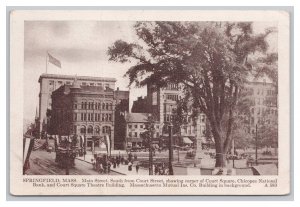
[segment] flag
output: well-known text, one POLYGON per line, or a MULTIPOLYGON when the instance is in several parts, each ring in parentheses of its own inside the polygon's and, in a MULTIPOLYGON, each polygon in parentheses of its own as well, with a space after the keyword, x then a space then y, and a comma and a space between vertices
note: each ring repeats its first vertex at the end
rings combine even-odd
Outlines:
POLYGON ((61 68, 61 62, 57 59, 48 53, 48 62, 49 62, 55 65, 60 68, 61 68))

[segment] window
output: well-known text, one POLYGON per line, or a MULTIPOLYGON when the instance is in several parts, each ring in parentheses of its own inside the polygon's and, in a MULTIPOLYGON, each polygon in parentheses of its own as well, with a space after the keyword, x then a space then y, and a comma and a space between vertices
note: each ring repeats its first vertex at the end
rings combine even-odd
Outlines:
POLYGON ((92 134, 93 132, 93 128, 94 127, 90 126, 88 128, 88 134, 92 134))
POLYGON ((80 128, 80 133, 83 134, 87 133, 86 132, 86 128, 87 127, 83 126, 80 128))
POLYGON ((102 104, 102 109, 105 109, 105 103, 102 104))
POLYGON ((106 104, 106 110, 110 109, 109 108, 109 104, 107 102, 106 104))
POLYGON ((90 83, 90 86, 94 86, 94 83, 90 83))
POLYGON ((95 127, 95 132, 96 134, 100 134, 100 127, 98 126, 95 127))
POLYGON ((132 125, 129 124, 128 127, 130 130, 132 127, 132 125))
POLYGON ((88 114, 84 113, 84 121, 86 121, 87 115, 88 114))
POLYGON ((130 137, 132 137, 132 132, 129 132, 128 135, 130 137))
POLYGON ((74 109, 77 109, 77 104, 76 103, 73 105, 74 109))
POLYGON ((138 125, 134 125, 135 128, 138 128, 138 125))
POLYGON ((102 129, 103 133, 105 134, 109 134, 110 136, 111 132, 111 128, 108 126, 104 126, 102 129))
POLYGON ((77 126, 75 124, 73 127, 73 131, 76 135, 77 133, 77 126))
POLYGON ((105 114, 102 114, 102 121, 105 121, 105 114))
POLYGON ((135 132, 134 135, 134 137, 137 137, 137 132, 135 132))
POLYGON ((95 114, 91 113, 91 121, 94 121, 94 115, 95 114))
POLYGON ((74 121, 77 121, 77 115, 78 114, 74 113, 73 118, 74 121))
POLYGON ((89 112, 88 115, 88 121, 90 121, 91 117, 89 112))
POLYGON ((143 125, 140 125, 141 130, 143 127, 143 125))
POLYGON ((109 121, 112 121, 112 114, 109 114, 109 121))
POLYGON ((109 109, 112 110, 112 103, 109 104, 109 109))

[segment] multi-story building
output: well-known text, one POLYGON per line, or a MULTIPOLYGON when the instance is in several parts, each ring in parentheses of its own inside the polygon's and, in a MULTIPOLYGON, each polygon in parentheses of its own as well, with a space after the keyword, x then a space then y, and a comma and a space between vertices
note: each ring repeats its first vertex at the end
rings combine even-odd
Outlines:
MULTIPOLYGON (((143 145, 143 140, 141 135, 147 130, 145 125, 149 124, 148 119, 149 114, 147 113, 126 113, 125 117, 126 123, 126 146, 127 148, 134 147, 142 147, 143 145)), ((161 129, 159 123, 154 123, 154 129, 152 143, 157 146, 160 144, 161 132, 160 134, 161 129)))
POLYGON ((45 128, 47 125, 48 120, 47 117, 47 111, 49 111, 48 115, 49 115, 52 105, 52 100, 51 96, 53 91, 64 85, 68 85, 71 86, 75 77, 76 77, 79 85, 82 86, 101 86, 104 88, 110 88, 114 90, 115 89, 115 85, 116 79, 114 78, 97 77, 79 76, 64 75, 50 74, 42 74, 39 78, 38 83, 39 81, 40 86, 39 101, 39 112, 40 132, 48 130, 45 128))
MULTIPOLYGON (((248 120, 249 126, 248 131, 254 136, 256 132, 256 124, 259 130, 265 127, 272 126, 276 126, 278 123, 278 117, 277 96, 277 92, 276 85, 270 81, 266 81, 266 79, 261 80, 255 80, 248 83, 245 89, 248 93, 251 101, 249 122, 248 120)), ((274 140, 275 142, 278 140, 274 140)))
MULTIPOLYGON (((172 122, 175 110, 176 110, 178 101, 184 98, 184 95, 181 86, 177 84, 170 84, 166 87, 162 88, 157 88, 148 84, 147 89, 147 99, 148 107, 155 118, 155 119, 160 126, 160 134, 165 135, 165 129, 166 123, 172 122)), ((206 118, 204 114, 200 114, 196 119, 192 118, 191 113, 187 112, 186 117, 186 122, 180 128, 179 133, 174 134, 175 140, 175 144, 182 145, 190 144, 195 145, 200 145, 199 140, 205 140, 206 118)))
POLYGON ((151 112, 146 110, 148 110, 148 106, 147 97, 145 97, 140 96, 137 100, 133 101, 132 107, 131 110, 132 113, 148 113, 151 112))
POLYGON ((115 99, 116 103, 115 108, 115 125, 114 130, 115 128, 115 133, 114 145, 115 149, 123 150, 126 146, 126 127, 125 114, 129 112, 129 91, 120 91, 118 87, 114 94, 115 99))
POLYGON ((111 139, 111 145, 114 146, 114 122, 115 105, 114 90, 107 86, 107 87, 91 85, 84 85, 75 79, 73 85, 63 85, 56 90, 52 92, 51 98, 52 100, 49 133, 60 135, 73 135, 73 134, 85 136, 87 143, 87 147, 91 147, 91 149, 97 149, 102 144, 101 141, 105 135, 109 135, 111 139))

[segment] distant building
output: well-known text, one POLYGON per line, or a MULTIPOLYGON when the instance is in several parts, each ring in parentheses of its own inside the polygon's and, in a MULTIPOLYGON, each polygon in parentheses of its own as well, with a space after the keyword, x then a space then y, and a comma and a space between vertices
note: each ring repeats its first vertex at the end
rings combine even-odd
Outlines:
MULTIPOLYGON (((162 88, 157 88, 148 84, 147 91, 147 99, 148 107, 151 111, 156 120, 160 124, 161 132, 160 130, 161 135, 166 136, 165 124, 173 121, 174 112, 177 107, 177 102, 185 97, 179 84, 170 84, 166 87, 162 88)), ((174 134, 175 140, 174 140, 176 145, 190 145, 192 141, 192 145, 201 145, 198 140, 205 141, 206 120, 206 116, 203 114, 199 114, 195 121, 192 117, 190 112, 187 112, 186 117, 186 124, 183 124, 177 134, 174 134)))
POLYGON ((51 117, 49 127, 49 133, 56 135, 73 135, 73 134, 85 136, 87 141, 87 147, 93 149, 97 150, 100 146, 103 139, 104 135, 110 135, 112 144, 114 148, 114 132, 115 122, 114 118, 115 108, 114 90, 112 88, 98 85, 97 86, 89 84, 84 85, 75 79, 72 85, 66 84, 53 91, 51 97, 52 102, 51 107, 51 117))
POLYGON ((249 127, 249 131, 254 137, 256 129, 257 124, 259 129, 263 126, 273 125, 271 126, 278 125, 278 116, 277 97, 278 99, 277 89, 276 85, 269 81, 265 79, 261 80, 255 80, 248 83, 245 89, 248 93, 250 97, 252 103, 250 108, 249 127))
MULTIPOLYGON (((71 86, 75 77, 75 76, 68 75, 46 74, 42 74, 39 78, 38 82, 39 82, 40 86, 39 101, 39 111, 40 133, 43 131, 47 131, 46 126, 49 118, 47 118, 47 111, 50 113, 52 105, 52 100, 51 96, 53 91, 64 85, 68 85, 71 86)), ((79 85, 82 86, 100 86, 104 88, 110 88, 114 90, 115 89, 115 85, 116 79, 114 78, 95 77, 81 76, 76 76, 79 85)))
POLYGON ((144 99, 141 95, 137 100, 133 101, 133 103, 131 111, 133 113, 150 113, 150 109, 149 111, 148 108, 147 97, 144 97, 144 99))
POLYGON ((120 91, 118 87, 117 89, 114 93, 116 103, 115 108, 115 133, 114 145, 115 149, 121 150, 125 149, 126 145, 126 127, 125 114, 129 112, 129 91, 120 91))
MULTIPOLYGON (((137 147, 143 147, 143 140, 141 135, 147 130, 146 126, 148 123, 148 115, 150 114, 144 113, 129 113, 125 115, 126 123, 126 148, 137 147)), ((160 141, 160 124, 154 124, 155 132, 154 130, 153 137, 152 144, 158 146, 160 141)))

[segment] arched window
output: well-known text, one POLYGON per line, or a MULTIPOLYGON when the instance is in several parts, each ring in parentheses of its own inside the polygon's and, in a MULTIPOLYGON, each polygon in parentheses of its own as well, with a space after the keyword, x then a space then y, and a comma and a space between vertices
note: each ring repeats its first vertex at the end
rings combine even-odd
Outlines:
POLYGON ((95 132, 96 134, 100 134, 100 127, 98 126, 95 127, 95 132))
POLYGON ((81 134, 85 134, 86 132, 86 127, 85 126, 81 126, 80 131, 81 134))
POLYGON ((94 127, 90 126, 88 128, 88 134, 92 134, 93 132, 93 128, 94 127))
POLYGON ((104 126, 102 129, 103 134, 109 134, 110 136, 111 132, 111 127, 109 126, 104 126))

